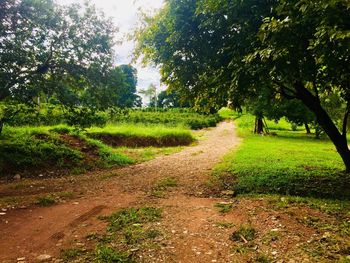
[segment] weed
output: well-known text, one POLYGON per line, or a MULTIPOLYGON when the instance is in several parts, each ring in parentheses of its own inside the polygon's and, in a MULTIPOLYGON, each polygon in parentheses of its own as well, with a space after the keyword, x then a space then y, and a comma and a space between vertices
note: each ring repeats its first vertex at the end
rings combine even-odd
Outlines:
POLYGON ((247 224, 243 224, 231 235, 230 239, 234 241, 241 241, 245 242, 245 240, 248 241, 252 241, 254 240, 256 235, 256 231, 251 225, 247 224))
POLYGON ((157 181, 155 185, 151 190, 151 194, 152 196, 160 198, 164 196, 164 192, 169 188, 170 188, 178 186, 178 182, 176 178, 172 177, 166 177, 158 180, 157 181))
POLYGON ((268 256, 264 254, 259 254, 256 259, 257 262, 262 263, 268 263, 272 262, 272 259, 268 256))
POLYGON ((77 258, 82 254, 84 253, 83 250, 74 248, 70 248, 70 249, 61 250, 60 254, 60 258, 64 261, 62 262, 68 262, 68 263, 77 258))
POLYGON ((50 196, 42 196, 44 197, 39 197, 35 203, 40 206, 50 206, 56 203, 56 201, 54 197, 50 196))
POLYGON ((233 204, 232 203, 228 203, 220 202, 222 203, 217 203, 214 205, 218 210, 219 212, 225 214, 223 213, 227 213, 230 212, 233 207, 233 204))
POLYGON ((141 208, 131 208, 123 209, 115 213, 110 216, 105 218, 109 223, 108 230, 113 231, 117 231, 122 229, 127 226, 129 226, 133 224, 140 224, 149 222, 153 222, 157 220, 161 217, 161 210, 157 208, 149 207, 145 207, 141 208))
POLYGON ((129 255, 120 252, 110 247, 104 246, 100 246, 96 249, 95 253, 96 259, 96 263, 132 263, 134 262, 129 255))

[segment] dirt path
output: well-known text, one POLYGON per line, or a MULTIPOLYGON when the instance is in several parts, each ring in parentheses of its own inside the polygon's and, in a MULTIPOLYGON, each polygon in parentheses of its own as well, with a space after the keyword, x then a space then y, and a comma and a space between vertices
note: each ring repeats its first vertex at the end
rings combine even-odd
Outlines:
POLYGON ((113 171, 116 176, 99 184, 93 191, 86 193, 84 197, 67 203, 45 208, 39 208, 35 207, 11 211, 6 215, 1 217, 0 228, 0 262, 16 262, 18 258, 25 257, 27 262, 35 262, 38 255, 47 254, 57 258, 60 248, 79 243, 88 233, 105 229, 105 224, 96 218, 97 216, 111 213, 121 208, 146 204, 162 208, 164 216, 160 223, 166 233, 166 243, 162 251, 155 254, 146 255, 150 261, 181 262, 226 262, 230 257, 230 249, 227 243, 226 231, 214 231, 214 223, 223 219, 224 216, 218 213, 214 205, 223 200, 202 196, 203 186, 208 180, 212 168, 226 152, 236 146, 239 142, 234 132, 234 124, 225 122, 216 128, 205 131, 198 145, 187 148, 181 152, 172 155, 160 157, 145 163, 113 171), (172 177, 178 181, 178 186, 166 194, 168 198, 155 198, 150 193, 158 179, 172 177))

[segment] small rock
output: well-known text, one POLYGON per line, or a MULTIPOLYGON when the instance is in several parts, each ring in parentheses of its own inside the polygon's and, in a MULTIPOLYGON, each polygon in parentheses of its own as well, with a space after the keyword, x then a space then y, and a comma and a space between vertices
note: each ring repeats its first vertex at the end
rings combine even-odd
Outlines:
POLYGON ((0 212, 0 216, 3 216, 7 214, 4 212, 0 212))
POLYGON ((79 205, 79 202, 73 202, 73 205, 79 205))
POLYGON ((26 258, 24 257, 19 257, 21 258, 17 258, 17 261, 25 261, 26 258))
POLYGON ((39 174, 39 177, 43 177, 44 175, 43 174, 39 174))
POLYGON ((273 251, 271 254, 274 256, 275 256, 279 253, 277 251, 273 251))
POLYGON ((43 219, 43 216, 39 216, 39 219, 43 219))
POLYGON ((51 260, 52 256, 50 255, 45 254, 38 256, 37 259, 39 262, 43 262, 51 260))
POLYGON ((22 177, 18 174, 17 174, 12 178, 15 180, 20 180, 21 178, 22 177))
POLYGON ((6 212, 7 210, 8 209, 4 208, 0 210, 3 212, 6 212))

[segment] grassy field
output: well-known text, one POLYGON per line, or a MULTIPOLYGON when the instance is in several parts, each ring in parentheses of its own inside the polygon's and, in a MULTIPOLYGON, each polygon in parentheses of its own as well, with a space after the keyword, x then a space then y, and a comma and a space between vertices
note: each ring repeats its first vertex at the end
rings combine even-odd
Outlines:
POLYGON ((188 145, 194 141, 194 138, 188 128, 180 126, 174 127, 168 127, 163 125, 125 124, 118 125, 108 125, 103 128, 93 127, 95 128, 88 129, 87 134, 89 136, 100 139, 105 142, 112 145, 117 146, 141 147, 154 146, 162 147, 165 146, 173 146, 188 145))
POLYGON ((268 122, 269 129, 275 136, 254 135, 252 132, 254 123, 254 117, 250 115, 241 115, 235 122, 238 127, 237 132, 244 139, 238 150, 229 153, 216 168, 214 173, 225 186, 225 188, 233 189, 238 193, 246 193, 283 194, 332 198, 350 198, 350 177, 343 172, 344 168, 342 162, 333 145, 328 139, 316 139, 311 135, 306 135, 306 133, 301 127, 296 131, 291 130, 291 125, 283 120, 278 123, 272 122, 268 122))
POLYGON ((5 126, 4 130, 0 137, 0 176, 4 178, 11 178, 17 173, 22 177, 36 177, 41 174, 46 173, 52 174, 55 169, 55 176, 74 173, 79 174, 91 169, 127 165, 133 163, 149 160, 160 154, 168 154, 180 150, 182 146, 189 145, 196 140, 191 132, 189 122, 197 123, 196 128, 200 127, 215 126, 219 118, 213 115, 207 116, 187 111, 173 110, 172 111, 156 112, 132 111, 129 116, 137 116, 138 120, 126 118, 122 122, 118 122, 114 119, 109 119, 109 124, 103 127, 93 127, 84 131, 79 131, 67 125, 63 124, 52 126, 42 126, 33 124, 29 126, 5 126))

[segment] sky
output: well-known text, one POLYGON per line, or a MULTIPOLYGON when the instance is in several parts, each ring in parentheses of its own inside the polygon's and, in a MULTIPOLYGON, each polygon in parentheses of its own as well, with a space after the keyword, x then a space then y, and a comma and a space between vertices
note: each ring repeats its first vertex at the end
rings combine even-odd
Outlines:
MULTIPOLYGON (((123 41, 122 45, 115 46, 116 56, 116 65, 125 64, 129 64, 131 61, 131 54, 135 44, 131 41, 128 41, 126 35, 131 32, 137 23, 137 15, 140 8, 148 12, 154 12, 162 6, 164 0, 90 0, 91 3, 95 4, 97 8, 103 11, 107 16, 112 18, 114 23, 119 29, 116 40, 123 41)), ((160 75, 157 69, 150 67, 142 67, 140 64, 132 65, 138 69, 138 90, 147 88, 152 83, 156 85, 160 91, 166 88, 164 86, 160 87, 160 75)), ((82 4, 85 0, 55 0, 60 4, 65 4, 78 3, 82 4)))

